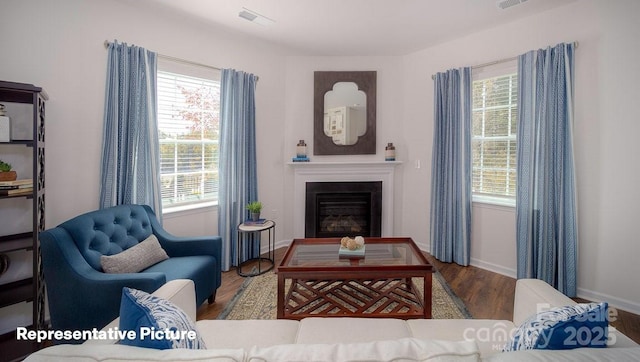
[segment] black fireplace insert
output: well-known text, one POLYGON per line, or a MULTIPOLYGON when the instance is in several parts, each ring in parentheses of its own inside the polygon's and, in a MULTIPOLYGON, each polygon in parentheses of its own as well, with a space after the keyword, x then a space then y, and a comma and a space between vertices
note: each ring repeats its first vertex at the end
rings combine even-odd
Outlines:
POLYGON ((381 236, 382 192, 382 181, 372 182, 306 182, 305 227, 305 237, 325 237, 364 236, 377 237, 381 236))

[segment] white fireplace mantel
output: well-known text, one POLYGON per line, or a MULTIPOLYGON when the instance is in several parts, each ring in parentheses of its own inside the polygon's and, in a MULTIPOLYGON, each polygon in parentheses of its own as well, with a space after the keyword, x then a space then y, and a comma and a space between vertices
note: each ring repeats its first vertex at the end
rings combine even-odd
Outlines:
POLYGON ((288 163, 294 170, 294 238, 303 238, 305 233, 305 204, 306 182, 339 182, 360 181, 364 182, 377 181, 382 181, 382 219, 381 232, 382 236, 393 236, 393 212, 395 167, 403 163, 399 161, 385 161, 381 162, 292 162, 288 163))

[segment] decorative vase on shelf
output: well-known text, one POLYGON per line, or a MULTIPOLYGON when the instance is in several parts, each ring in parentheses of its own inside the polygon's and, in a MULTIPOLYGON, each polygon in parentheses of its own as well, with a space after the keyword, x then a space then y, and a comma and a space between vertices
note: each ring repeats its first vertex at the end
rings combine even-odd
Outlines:
POLYGON ((394 147, 393 143, 388 143, 386 147, 385 148, 385 161, 395 161, 395 145, 394 147))
POLYGON ((296 146, 296 156, 299 158, 306 158, 306 150, 307 146, 304 140, 300 140, 298 144, 296 146))
POLYGON ((0 161, 0 181, 15 181, 17 178, 17 174, 16 172, 12 170, 12 165, 8 163, 1 160, 0 161))
POLYGON ((13 181, 17 180, 17 175, 16 171, 2 171, 4 172, 0 172, 0 181, 13 181))

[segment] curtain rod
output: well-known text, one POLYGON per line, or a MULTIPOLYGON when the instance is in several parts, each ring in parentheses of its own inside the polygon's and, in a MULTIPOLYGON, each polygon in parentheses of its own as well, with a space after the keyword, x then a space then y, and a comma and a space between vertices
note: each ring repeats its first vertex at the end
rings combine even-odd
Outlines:
MULTIPOLYGON (((173 61, 187 64, 212 69, 221 71, 223 69, 221 68, 220 68, 205 64, 191 61, 183 59, 158 53, 156 53, 159 57, 164 58, 164 59, 173 61)), ((109 48, 108 47, 111 42, 105 39, 104 44, 105 48, 109 48)), ((256 81, 258 81, 260 77, 256 76, 256 81)))
MULTIPOLYGON (((157 53, 158 56, 168 60, 184 63, 197 66, 208 68, 216 70, 223 70, 220 68, 204 64, 191 61, 175 57, 169 56, 163 54, 157 53)), ((109 48, 108 47, 111 42, 105 39, 104 44, 105 48, 109 48)))
MULTIPOLYGON (((497 64, 499 64, 511 61, 518 59, 518 56, 513 56, 515 57, 511 57, 498 60, 473 66, 470 68, 473 69, 481 68, 497 64)), ((573 42, 574 48, 578 49, 577 48, 579 43, 576 41, 573 42)), ((435 79, 435 75, 432 75, 431 79, 435 79)))

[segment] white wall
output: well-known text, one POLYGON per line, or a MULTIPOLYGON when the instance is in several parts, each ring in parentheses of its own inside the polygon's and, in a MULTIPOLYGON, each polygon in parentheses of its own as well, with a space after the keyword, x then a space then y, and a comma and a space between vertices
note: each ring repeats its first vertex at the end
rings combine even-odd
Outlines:
MULTIPOLYGON (((283 189, 270 186, 283 184, 282 172, 270 172, 274 165, 282 166, 283 142, 285 55, 293 52, 277 46, 152 9, 137 8, 136 2, 69 0, 60 1, 34 0, 3 0, 0 5, 0 79, 10 81, 35 84, 44 88, 50 97, 47 107, 46 142, 46 226, 52 227, 74 216, 98 208, 104 96, 107 52, 102 42, 115 40, 135 44, 160 53, 222 68, 233 68, 253 73, 259 76, 256 95, 257 109, 257 144, 260 180, 258 188, 262 199, 271 209, 282 209, 283 189)), ((189 212, 172 215, 165 220, 165 227, 171 232, 181 235, 209 235, 217 233, 217 215, 215 207, 201 212, 189 212)), ((0 229, 10 222, 0 214, 0 229)), ((27 310, 24 323, 30 323, 30 314, 27 310)), ((0 334, 4 326, 0 317, 0 334)))
MULTIPOLYGON (((402 76, 401 57, 322 57, 292 56, 287 58, 286 75, 286 92, 283 166, 280 168, 285 176, 285 195, 290 195, 293 189, 293 168, 287 164, 295 155, 297 142, 303 138, 307 144, 307 153, 312 161, 333 161, 337 162, 356 161, 384 161, 384 149, 387 143, 404 144, 402 140, 402 76), (321 156, 313 156, 313 107, 314 71, 356 71, 377 71, 377 124, 376 155, 321 156)), ((293 223, 293 198, 288 196, 285 200, 285 209, 283 214, 285 222, 281 228, 284 239, 294 238, 293 223)), ((394 205, 395 213, 394 229, 397 230, 403 214, 402 203, 397 201, 394 205)), ((401 183, 404 165, 396 167, 394 184, 401 183)), ((402 161, 407 151, 403 146, 396 146, 397 160, 402 161)), ((400 199, 401 191, 397 191, 395 200, 400 199)))
MULTIPOLYGON (((282 175, 265 172, 275 161, 282 163, 282 130, 284 114, 284 56, 292 52, 275 45, 216 28, 154 9, 138 8, 135 2, 66 0, 62 1, 11 0, 3 1, 0 16, 2 63, 0 67, 0 79, 34 84, 43 87, 51 97, 47 107, 47 226, 53 226, 82 212, 95 209, 98 205, 106 59, 105 40, 116 40, 138 45, 163 54, 223 68, 229 67, 254 73, 260 77, 257 88, 257 117, 259 173, 265 174, 258 188, 264 192, 265 202, 279 209, 282 195, 270 193, 268 184, 281 184, 282 175)), ((199 223, 185 230, 195 234, 216 232, 216 222, 210 222, 203 225, 199 223)), ((215 216, 215 211, 211 208, 208 213, 215 216)))
MULTIPOLYGON (((578 292, 580 296, 596 300, 607 300, 618 307, 640 313, 640 285, 634 275, 640 275, 640 265, 636 258, 640 254, 639 237, 634 226, 640 213, 640 191, 636 185, 640 173, 640 164, 634 157, 640 153, 636 135, 640 134, 640 124, 634 107, 640 98, 640 71, 637 62, 640 52, 640 23, 636 20, 640 14, 640 2, 629 0, 610 1, 582 0, 559 9, 455 40, 404 57, 404 128, 409 165, 418 159, 422 160, 423 169, 407 169, 404 179, 404 210, 418 210, 404 213, 402 232, 420 239, 428 237, 429 210, 419 208, 429 202, 433 107, 432 74, 454 67, 481 64, 518 55, 530 50, 566 42, 579 41, 576 54, 575 107, 575 142, 579 211, 579 255, 578 292)), ((472 264, 512 275, 516 269, 514 211, 505 208, 474 205, 473 212, 472 264)))

